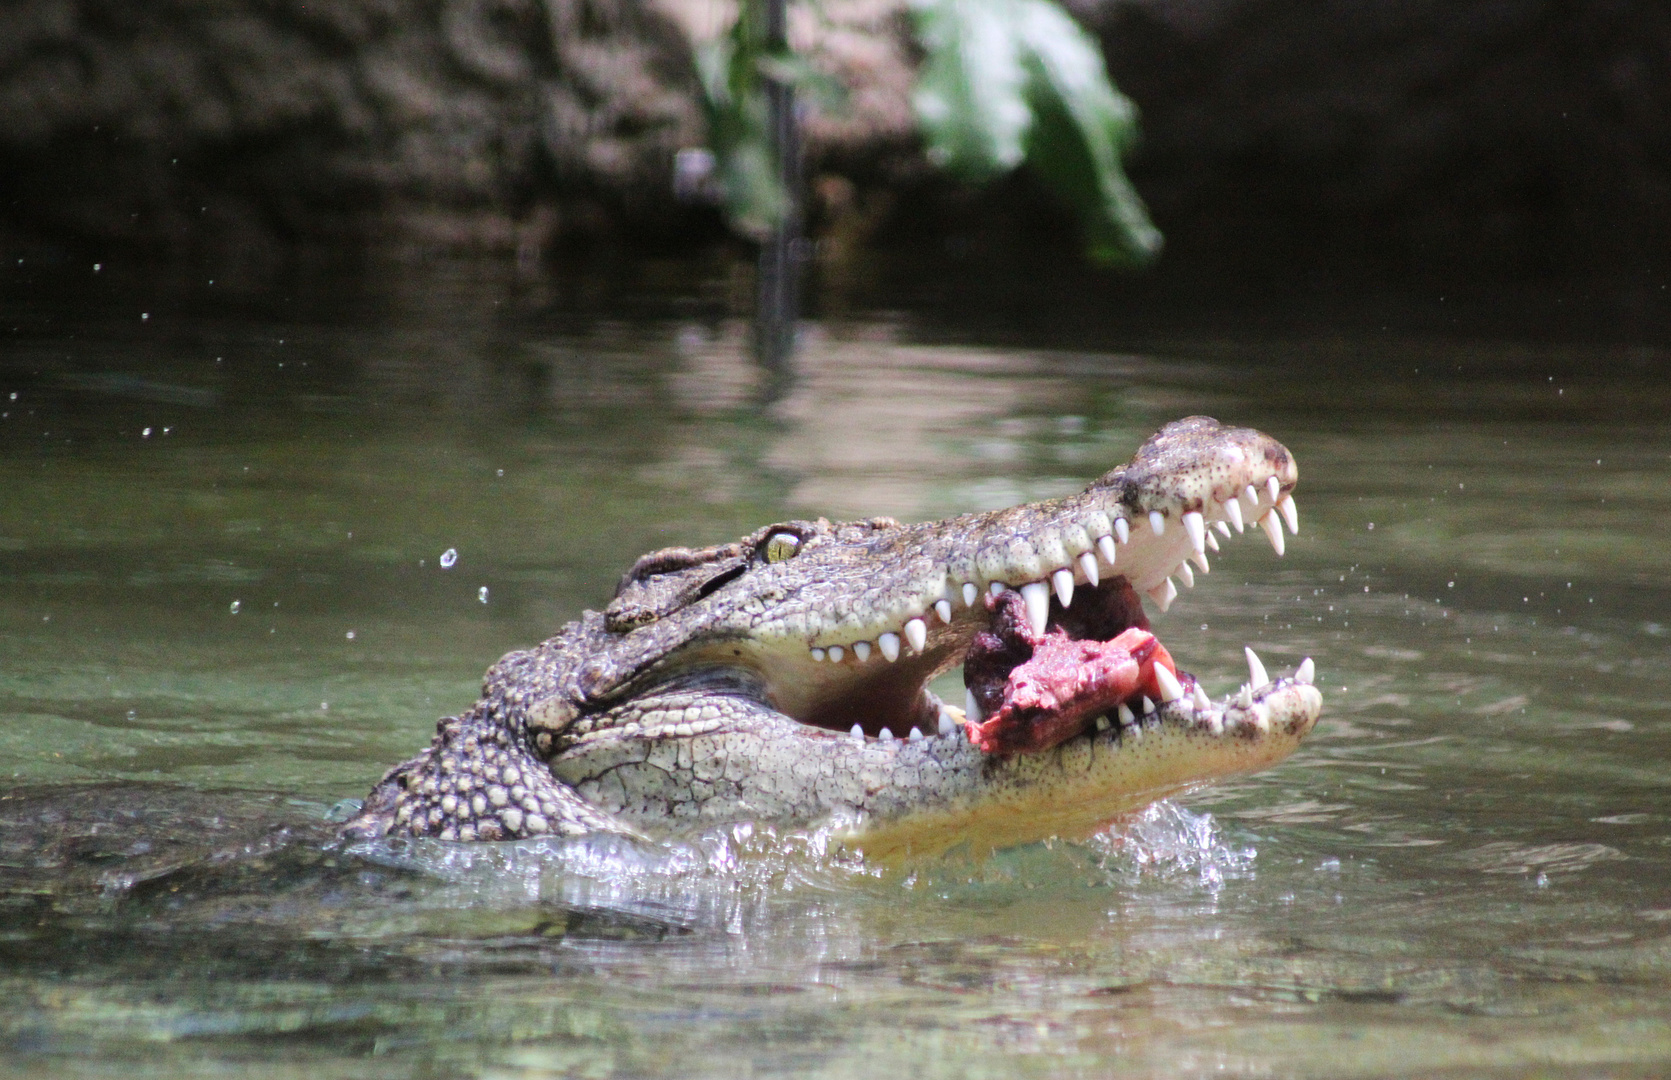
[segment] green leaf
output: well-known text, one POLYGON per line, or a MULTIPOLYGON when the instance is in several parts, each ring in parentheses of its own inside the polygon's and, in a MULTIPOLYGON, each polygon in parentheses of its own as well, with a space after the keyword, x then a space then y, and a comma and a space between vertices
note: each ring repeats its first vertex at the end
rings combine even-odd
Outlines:
POLYGON ((1080 218, 1089 256, 1098 262, 1137 265, 1158 253, 1162 239, 1121 167, 1121 157, 1137 139, 1135 108, 1109 81, 1099 45, 1053 0, 910 0, 917 31, 926 54, 913 101, 933 161, 967 181, 981 183, 1026 163, 1057 196, 1072 206, 1080 218))

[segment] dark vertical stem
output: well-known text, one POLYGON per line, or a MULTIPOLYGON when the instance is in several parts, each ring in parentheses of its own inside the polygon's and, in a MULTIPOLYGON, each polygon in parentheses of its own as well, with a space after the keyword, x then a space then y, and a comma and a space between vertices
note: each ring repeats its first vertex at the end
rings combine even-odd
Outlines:
MULTIPOLYGON (((759 262, 756 332, 756 348, 761 361, 771 370, 780 370, 793 350, 798 315, 801 214, 800 142, 792 86, 774 79, 765 79, 769 131, 778 165, 780 182, 788 198, 788 208, 782 220, 762 246, 759 262)), ((787 46, 787 0, 764 0, 766 13, 766 48, 777 53, 787 46)))

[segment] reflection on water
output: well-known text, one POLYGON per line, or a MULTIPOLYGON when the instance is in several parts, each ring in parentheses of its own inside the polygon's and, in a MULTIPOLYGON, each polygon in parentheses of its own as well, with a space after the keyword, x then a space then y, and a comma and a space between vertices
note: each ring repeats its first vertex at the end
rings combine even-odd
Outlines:
POLYGON ((790 383, 766 388, 749 362, 742 324, 702 304, 584 315, 490 279, 440 276, 272 310, 115 291, 78 310, 15 297, 0 378, 0 884, 0 1062, 21 1076, 123 1070, 331 1075, 1106 1075, 1656 1075, 1671 1058, 1670 595, 1659 527, 1671 511, 1671 395, 1652 350, 1440 341, 1162 338, 1034 348, 961 343, 902 316, 813 325, 790 383), (1065 492, 1118 462, 1161 422, 1198 411, 1272 431, 1298 454, 1302 530, 1280 562, 1260 543, 1232 543, 1156 628, 1215 694, 1234 688, 1251 642, 1275 672, 1315 656, 1327 710, 1302 752, 1277 769, 1162 805, 1098 838, 881 872, 830 853, 826 836, 738 826, 674 846, 601 839, 513 846, 330 846, 326 812, 425 741, 436 716, 469 704, 486 664, 605 599, 622 567, 653 546, 726 540, 769 520, 808 515, 930 517, 1065 492))

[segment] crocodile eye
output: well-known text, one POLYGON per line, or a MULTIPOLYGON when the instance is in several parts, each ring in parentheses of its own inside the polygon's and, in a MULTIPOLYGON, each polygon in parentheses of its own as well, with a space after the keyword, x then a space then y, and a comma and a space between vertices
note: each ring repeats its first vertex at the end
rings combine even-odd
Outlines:
POLYGON ((800 550, 802 543, 800 536, 787 532, 779 532, 771 535, 762 547, 767 563, 779 563, 794 557, 800 550))

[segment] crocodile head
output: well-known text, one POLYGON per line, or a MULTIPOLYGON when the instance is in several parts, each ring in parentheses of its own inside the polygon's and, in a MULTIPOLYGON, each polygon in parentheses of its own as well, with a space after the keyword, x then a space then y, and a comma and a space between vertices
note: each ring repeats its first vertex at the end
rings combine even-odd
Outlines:
POLYGON ((1262 434, 1197 416, 1168 425, 1133 457, 1073 496, 927 523, 787 521, 733 543, 700 550, 673 548, 643 556, 623 578, 613 601, 532 652, 511 654, 490 672, 482 703, 463 720, 448 718, 430 751, 385 777, 356 826, 361 833, 399 830, 478 838, 604 827, 649 830, 681 820, 844 818, 854 844, 873 856, 936 852, 961 843, 983 850, 1052 835, 1082 835, 1155 798, 1283 759, 1313 725, 1322 705, 1307 661, 1292 677, 1270 680, 1249 650, 1250 680, 1235 695, 1213 702, 1150 631, 1140 596, 1165 610, 1224 536, 1259 527, 1281 554, 1283 520, 1296 527, 1294 460, 1283 446, 1262 434), (936 676, 960 665, 968 691, 961 707, 942 703, 927 687, 936 676), (550 791, 507 784, 500 755, 520 778, 549 771, 550 791), (523 748, 538 761, 533 770, 514 761, 523 748))

